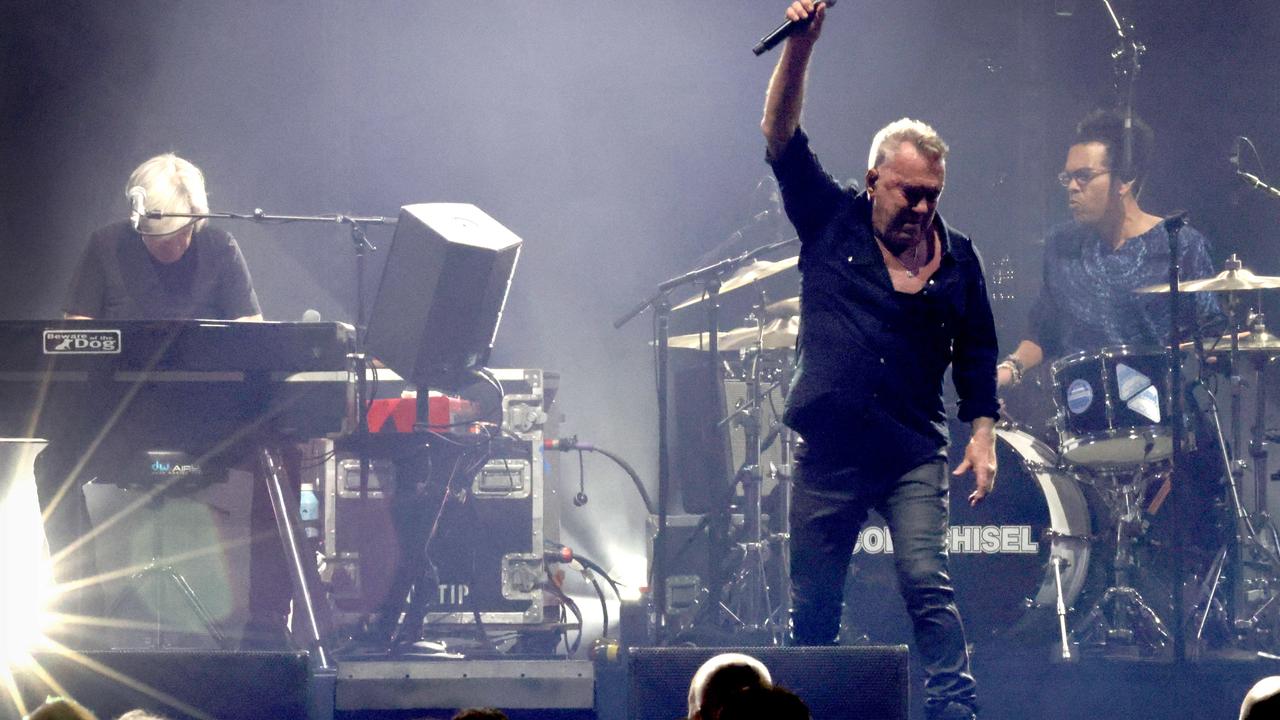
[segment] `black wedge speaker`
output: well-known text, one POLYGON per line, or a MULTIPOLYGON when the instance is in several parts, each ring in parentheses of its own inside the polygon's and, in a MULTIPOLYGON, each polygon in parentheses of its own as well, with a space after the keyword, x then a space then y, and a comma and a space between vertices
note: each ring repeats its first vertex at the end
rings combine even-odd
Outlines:
POLYGON ((611 678, 608 672, 597 672, 597 714, 602 720, 625 717, 629 720, 668 720, 686 715, 689 681, 702 662, 722 652, 739 652, 755 656, 769 668, 774 683, 795 692, 807 705, 814 720, 907 720, 909 708, 907 646, 884 646, 705 648, 683 647, 631 647, 624 662, 625 671, 614 676, 612 682, 623 687, 608 688, 611 678))
POLYGON ((368 324, 365 345, 369 354, 419 386, 448 389, 465 384, 471 371, 486 364, 495 337, 522 243, 516 235, 474 205, 455 203, 431 203, 402 206, 368 324))

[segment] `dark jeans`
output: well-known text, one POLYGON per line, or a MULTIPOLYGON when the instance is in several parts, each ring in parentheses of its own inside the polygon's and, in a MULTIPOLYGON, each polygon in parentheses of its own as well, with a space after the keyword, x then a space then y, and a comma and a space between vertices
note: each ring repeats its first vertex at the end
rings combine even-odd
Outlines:
POLYGON ((947 538, 950 476, 942 459, 915 467, 898 478, 850 467, 842 458, 824 456, 803 445, 797 452, 797 469, 792 510, 792 633, 795 643, 803 645, 835 644, 838 635, 844 584, 856 540, 871 508, 886 518, 893 540, 895 566, 925 673, 926 708, 932 715, 952 702, 972 708, 975 703, 975 684, 970 668, 963 627, 948 572, 947 538))
MULTIPOLYGON (((60 584, 96 577, 98 573, 93 525, 88 512, 83 485, 96 478, 108 483, 118 479, 122 469, 134 467, 139 460, 133 448, 107 442, 92 455, 82 459, 84 443, 62 441, 50 443, 34 460, 35 483, 50 552, 54 560, 54 579, 60 584)), ((246 629, 246 644, 271 648, 282 644, 292 591, 286 562, 266 487, 253 457, 243 454, 229 463, 234 467, 255 468, 251 506, 250 531, 253 536, 250 547, 249 620, 246 629)), ((104 596, 99 583, 88 583, 60 596, 56 611, 91 617, 102 617, 106 611, 104 596)), ((286 492, 297 492, 296 453, 286 452, 284 457, 291 483, 286 492)))

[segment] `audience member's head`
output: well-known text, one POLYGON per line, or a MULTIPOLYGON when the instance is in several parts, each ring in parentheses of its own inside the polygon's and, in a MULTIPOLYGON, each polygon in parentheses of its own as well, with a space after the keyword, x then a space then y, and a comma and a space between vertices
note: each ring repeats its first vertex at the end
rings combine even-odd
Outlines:
POLYGON ((97 720, 96 716, 83 706, 72 700, 64 698, 50 698, 42 705, 26 716, 26 720, 97 720))
POLYGON ((1242 702, 1239 716, 1239 720, 1262 720, 1272 718, 1280 718, 1280 676, 1269 676, 1261 679, 1249 690, 1242 702))
POLYGON ((489 707, 480 707, 478 708, 469 708, 460 710, 454 715, 452 720, 509 720, 504 712, 495 708, 489 707))
POLYGON ((117 720, 168 720, 164 716, 153 714, 143 709, 134 709, 120 716, 117 720))
POLYGON ((731 694, 725 699, 716 716, 709 720, 810 720, 810 714, 807 707, 799 697, 787 689, 777 686, 748 688, 731 694))
POLYGON ((726 697, 735 692, 754 687, 769 687, 772 681, 768 669, 756 658, 741 653, 724 653, 707 660, 695 673, 690 684, 688 698, 688 719, 693 720, 709 720, 713 718, 726 697))

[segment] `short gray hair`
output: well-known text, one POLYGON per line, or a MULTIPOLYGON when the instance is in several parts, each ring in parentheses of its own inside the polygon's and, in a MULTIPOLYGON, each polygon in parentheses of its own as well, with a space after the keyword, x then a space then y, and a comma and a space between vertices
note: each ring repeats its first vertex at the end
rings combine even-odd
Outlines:
MULTIPOLYGON (((126 188, 126 196, 133 187, 141 187, 146 193, 146 210, 150 211, 185 213, 209 213, 209 208, 203 173, 194 164, 170 152, 150 158, 137 167, 130 176, 126 188)), ((170 234, 188 225, 191 221, 181 218, 166 218, 158 220, 143 219, 139 229, 141 233, 154 235, 170 234)), ((207 221, 202 219, 196 222, 195 230, 201 229, 207 221)))
POLYGON ((874 169, 891 159, 903 142, 910 142, 930 164, 940 165, 944 162, 949 148, 933 127, 921 121, 905 117, 888 124, 877 132, 872 141, 868 162, 868 169, 874 169))

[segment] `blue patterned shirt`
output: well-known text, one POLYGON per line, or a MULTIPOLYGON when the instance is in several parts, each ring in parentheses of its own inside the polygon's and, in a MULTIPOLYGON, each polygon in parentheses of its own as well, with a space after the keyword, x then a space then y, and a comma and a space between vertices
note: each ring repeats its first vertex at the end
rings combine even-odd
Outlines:
MULTIPOLYGON (((1077 351, 1094 351, 1103 347, 1123 344, 1151 347, 1166 345, 1169 332, 1169 295, 1164 293, 1136 294, 1135 289, 1169 281, 1169 236, 1162 222, 1140 236, 1130 238, 1114 252, 1093 229, 1075 222, 1054 229, 1046 239, 1042 292, 1030 315, 1030 338, 1044 350, 1047 358, 1058 358, 1077 351)), ((1195 229, 1184 225, 1178 236, 1182 280, 1203 278, 1215 274, 1206 237, 1195 229)), ((1202 322, 1222 317, 1216 300, 1211 292, 1182 296, 1181 306, 1188 320, 1194 316, 1202 322)))

